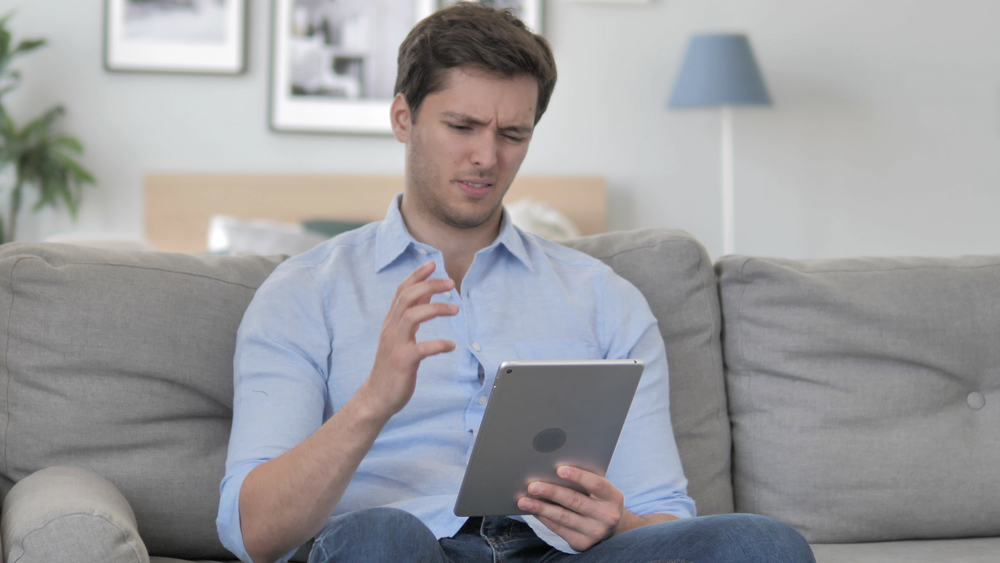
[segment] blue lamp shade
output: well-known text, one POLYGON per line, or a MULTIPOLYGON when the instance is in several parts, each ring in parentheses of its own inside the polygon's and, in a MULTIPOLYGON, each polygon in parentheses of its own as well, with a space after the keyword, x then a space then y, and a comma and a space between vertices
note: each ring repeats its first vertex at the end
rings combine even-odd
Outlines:
POLYGON ((746 34, 705 34, 692 37, 685 59, 668 103, 669 108, 734 105, 771 105, 771 101, 746 34))

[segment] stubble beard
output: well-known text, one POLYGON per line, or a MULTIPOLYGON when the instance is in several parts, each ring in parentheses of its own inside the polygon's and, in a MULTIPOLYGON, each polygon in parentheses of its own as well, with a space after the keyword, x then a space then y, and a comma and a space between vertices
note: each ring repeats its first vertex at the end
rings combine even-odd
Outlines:
MULTIPOLYGON (((439 169, 423 156, 422 144, 417 137, 412 144, 408 160, 411 184, 415 198, 419 200, 419 207, 423 207, 428 216, 456 229, 474 229, 480 227, 496 216, 502 204, 502 194, 495 204, 487 210, 473 215, 465 214, 447 203, 440 195, 439 191, 446 188, 450 181, 442 178, 439 169), (437 191, 434 186, 440 186, 437 191)), ((496 184, 493 189, 500 189, 496 184)), ((476 172, 471 175, 480 176, 476 172)))

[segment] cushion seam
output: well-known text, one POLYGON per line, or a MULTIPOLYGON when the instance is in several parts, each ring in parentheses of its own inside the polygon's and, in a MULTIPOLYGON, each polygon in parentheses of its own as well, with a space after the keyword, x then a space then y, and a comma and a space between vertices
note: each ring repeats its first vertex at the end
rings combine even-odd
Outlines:
POLYGON ((11 292, 10 303, 7 311, 8 315, 8 322, 5 328, 6 332, 6 338, 4 358, 4 369, 6 374, 4 394, 5 406, 5 417, 3 434, 4 438, 3 453, 4 475, 10 478, 10 473, 7 453, 8 435, 11 415, 10 406, 10 384, 11 376, 9 362, 10 334, 11 334, 10 327, 15 296, 14 283, 14 277, 15 271, 20 262, 30 257, 23 257, 17 259, 11 266, 8 284, 11 292))
MULTIPOLYGON (((838 269, 808 270, 793 268, 790 264, 786 264, 781 262, 772 262, 765 260, 758 260, 775 266, 784 267, 789 267, 795 271, 804 275, 835 273, 854 274, 882 273, 902 271, 919 270, 953 270, 957 269, 966 270, 992 268, 1000 268, 1000 264, 968 265, 949 264, 896 267, 890 268, 886 267, 880 268, 858 269, 838 269)), ((743 265, 749 262, 752 260, 748 260, 743 265)))
MULTIPOLYGON (((755 434, 757 422, 757 411, 754 404, 752 388, 753 376, 748 372, 744 375, 747 379, 746 388, 751 413, 750 428, 750 464, 753 487, 753 512, 760 514, 759 499, 759 489, 758 478, 755 434)), ((740 294, 737 300, 737 320, 739 347, 739 357, 741 362, 745 362, 744 340, 742 336, 742 309, 743 299, 747 286, 745 278, 745 267, 752 260, 746 260, 740 267, 740 279, 741 287, 740 294)))
POLYGON ((692 240, 678 239, 676 240, 660 240, 646 244, 642 246, 632 246, 628 248, 615 251, 609 254, 593 255, 594 257, 602 260, 616 257, 621 254, 635 251, 648 250, 662 244, 675 243, 683 243, 697 245, 697 243, 692 240))
MULTIPOLYGON (((710 359, 714 370, 722 376, 722 399, 719 403, 725 405, 724 412, 716 412, 716 419, 718 426, 727 431, 729 439, 729 447, 727 451, 729 455, 729 472, 732 473, 732 451, 733 445, 731 429, 729 426, 730 420, 728 412, 728 398, 726 390, 725 374, 724 367, 718 363, 718 358, 711 352, 710 359), (719 422, 720 414, 725 423, 719 422)), ((693 241, 687 241, 693 244, 698 252, 698 271, 704 288, 711 287, 718 297, 718 287, 713 271, 711 286, 707 283, 705 272, 705 256, 693 241)), ((721 299, 719 305, 718 325, 713 328, 713 335, 720 335, 722 330, 721 309, 721 299)), ((702 297, 706 310, 711 308, 707 296, 703 293, 702 297)), ((730 493, 730 500, 735 503, 732 487, 730 493)), ((719 343, 720 359, 721 357, 721 337, 719 343)), ((731 475, 729 481, 732 486, 731 475)))
POLYGON ((20 541, 15 543, 21 548, 22 552, 18 558, 11 561, 10 563, 17 563, 25 555, 26 551, 24 544, 25 539, 29 536, 44 529, 56 521, 66 517, 82 515, 102 519, 118 530, 122 535, 123 542, 131 549, 137 563, 141 562, 141 558, 132 544, 128 541, 126 532, 118 525, 108 518, 102 515, 85 512, 76 512, 72 513, 64 514, 50 520, 40 527, 32 530, 23 535, 20 541))
POLYGON ((206 279, 233 286, 256 290, 259 286, 253 286, 227 280, 209 275, 175 270, 159 267, 133 265, 96 262, 85 262, 81 261, 69 262, 59 265, 55 265, 50 263, 42 257, 38 256, 27 256, 18 260, 29 259, 37 259, 42 261, 54 268, 61 268, 69 266, 100 266, 118 268, 127 268, 140 270, 161 272, 206 279))

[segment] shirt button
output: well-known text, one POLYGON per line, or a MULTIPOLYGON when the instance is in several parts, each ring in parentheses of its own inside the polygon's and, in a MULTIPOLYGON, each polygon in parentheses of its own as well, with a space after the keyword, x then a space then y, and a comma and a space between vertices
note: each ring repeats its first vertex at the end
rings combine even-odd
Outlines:
POLYGON ((478 401, 480 405, 485 405, 487 401, 487 397, 485 396, 480 396, 479 400, 478 401))
POLYGON ((481 346, 477 343, 473 343, 472 346, 473 350, 477 352, 480 352, 481 350, 481 346))
POLYGON ((417 251, 418 253, 422 255, 426 255, 427 253, 427 251, 426 250, 422 248, 418 248, 417 251))

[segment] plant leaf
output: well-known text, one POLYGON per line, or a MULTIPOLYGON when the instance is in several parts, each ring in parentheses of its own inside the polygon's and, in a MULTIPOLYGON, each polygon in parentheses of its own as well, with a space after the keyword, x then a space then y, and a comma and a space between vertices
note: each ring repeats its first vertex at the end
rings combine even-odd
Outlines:
POLYGON ((47 40, 43 39, 31 39, 29 40, 22 40, 13 51, 10 56, 12 57, 16 55, 26 53, 36 49, 45 45, 47 40))
POLYGON ((83 151, 83 146, 75 137, 69 136, 60 136, 51 143, 54 148, 64 148, 81 155, 83 151))
POLYGON ((77 162, 65 155, 57 154, 56 157, 65 168, 74 178, 79 183, 84 183, 95 184, 95 180, 93 176, 77 162))

